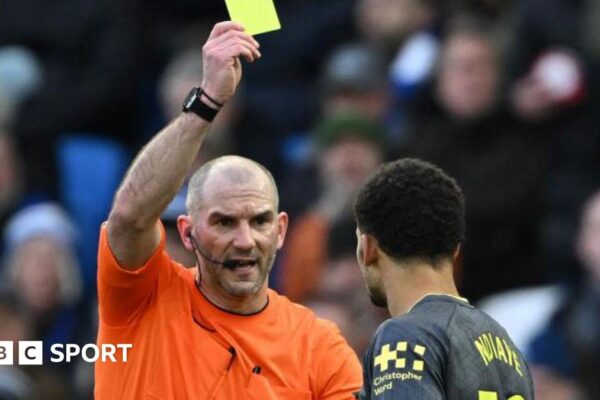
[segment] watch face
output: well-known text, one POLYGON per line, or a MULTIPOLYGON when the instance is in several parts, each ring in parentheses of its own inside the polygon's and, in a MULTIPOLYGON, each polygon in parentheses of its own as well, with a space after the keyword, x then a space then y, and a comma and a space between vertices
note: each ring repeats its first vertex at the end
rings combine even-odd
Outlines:
POLYGON ((198 88, 193 88, 189 93, 184 101, 183 108, 184 111, 189 111, 194 102, 196 101, 198 93, 198 88))

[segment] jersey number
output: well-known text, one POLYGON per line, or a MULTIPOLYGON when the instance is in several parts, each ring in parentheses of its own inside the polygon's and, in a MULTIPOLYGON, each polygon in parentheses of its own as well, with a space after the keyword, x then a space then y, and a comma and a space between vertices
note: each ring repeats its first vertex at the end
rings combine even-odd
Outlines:
MULTIPOLYGON (((478 400, 498 400, 498 393, 496 392, 487 391, 483 391, 479 390, 479 396, 478 400)), ((524 400, 526 399, 522 396, 518 395, 514 395, 507 399, 508 400, 524 400)))

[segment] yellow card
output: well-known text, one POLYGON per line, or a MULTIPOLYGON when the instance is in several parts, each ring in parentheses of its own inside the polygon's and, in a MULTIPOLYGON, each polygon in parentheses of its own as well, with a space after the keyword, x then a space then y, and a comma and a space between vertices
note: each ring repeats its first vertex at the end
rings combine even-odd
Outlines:
POLYGON ((225 0, 230 16, 231 20, 243 24, 247 31, 250 35, 254 35, 281 29, 281 27, 275 6, 272 0, 225 0))

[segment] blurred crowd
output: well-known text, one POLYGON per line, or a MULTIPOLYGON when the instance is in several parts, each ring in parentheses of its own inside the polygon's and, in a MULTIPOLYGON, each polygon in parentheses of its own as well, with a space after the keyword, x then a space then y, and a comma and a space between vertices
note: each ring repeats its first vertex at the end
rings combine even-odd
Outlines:
MULTIPOLYGON (((454 269, 461 293, 503 323, 533 368, 538 400, 597 400, 600 394, 600 176, 600 0, 276 0, 282 30, 260 36, 262 60, 245 67, 241 90, 218 116, 195 164, 232 152, 260 161, 274 173, 280 190, 281 208, 290 214, 290 231, 275 266, 271 286, 336 323, 360 356, 387 312, 370 305, 355 258, 355 229, 352 213, 353 198, 362 181, 383 161, 405 156, 424 158, 440 166, 457 179, 467 199, 467 240, 454 269)), ((51 343, 94 343, 96 331, 96 256, 99 225, 105 220, 116 188, 133 156, 152 135, 179 113, 184 96, 202 80, 201 46, 214 22, 229 18, 223 1, 156 0, 0 1, 0 315, 0 341, 43 340, 48 350, 51 343)), ((93 365, 76 361, 48 366, 0 366, 0 400, 92 399, 93 365)), ((194 266, 194 258, 180 244, 174 220, 185 211, 185 186, 163 214, 170 254, 184 265, 194 266)))

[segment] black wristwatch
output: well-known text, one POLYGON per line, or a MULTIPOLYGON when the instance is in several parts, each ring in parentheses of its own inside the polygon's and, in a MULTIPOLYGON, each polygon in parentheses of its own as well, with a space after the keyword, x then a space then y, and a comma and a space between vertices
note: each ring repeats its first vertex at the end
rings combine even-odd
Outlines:
POLYGON ((193 112, 200 117, 209 122, 213 121, 219 110, 208 106, 206 103, 201 100, 202 89, 198 87, 194 87, 189 93, 186 98, 183 105, 182 111, 185 113, 189 112, 193 112))

